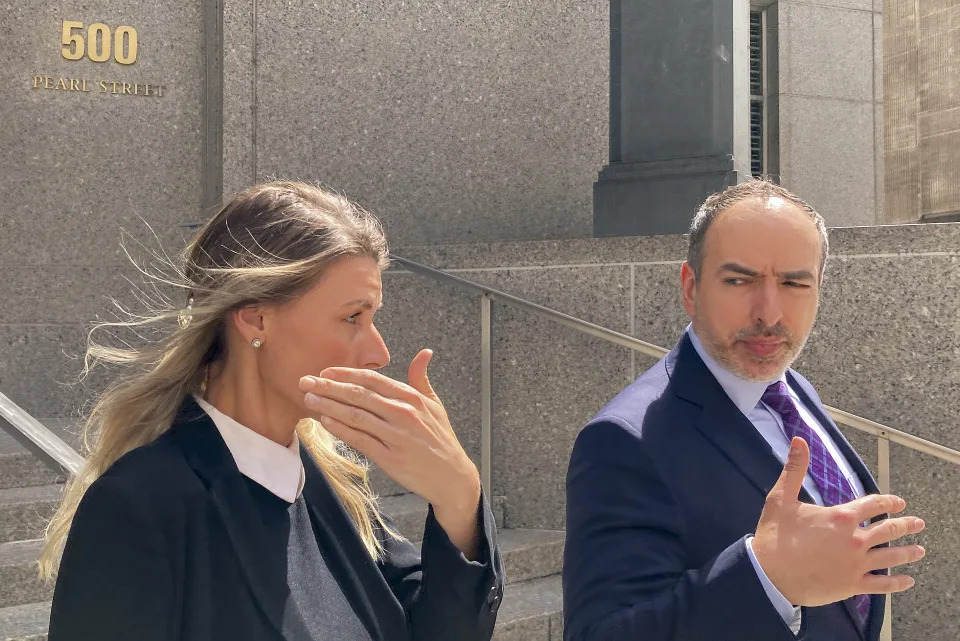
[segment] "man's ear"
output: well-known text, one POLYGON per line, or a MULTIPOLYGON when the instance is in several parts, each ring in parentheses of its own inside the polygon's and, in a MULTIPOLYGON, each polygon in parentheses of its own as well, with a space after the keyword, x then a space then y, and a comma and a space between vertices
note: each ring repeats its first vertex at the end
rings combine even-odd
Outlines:
POLYGON ((689 263, 685 261, 682 266, 681 271, 681 281, 683 305, 686 312, 692 318, 694 314, 697 289, 697 280, 693 270, 689 263))

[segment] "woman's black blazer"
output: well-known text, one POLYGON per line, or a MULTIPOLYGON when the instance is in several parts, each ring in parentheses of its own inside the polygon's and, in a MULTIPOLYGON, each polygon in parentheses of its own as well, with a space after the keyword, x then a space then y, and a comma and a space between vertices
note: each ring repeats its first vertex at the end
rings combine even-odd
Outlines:
MULTIPOLYGON (((210 417, 190 398, 186 398, 172 428, 156 440, 125 455, 90 486, 77 510, 63 555, 52 606, 48 641, 205 641, 280 640, 283 614, 289 593, 286 583, 285 550, 267 549, 264 529, 246 482, 210 417)), ((304 494, 326 563, 374 641, 490 641, 503 591, 503 573, 493 517, 486 496, 480 501, 481 553, 478 563, 465 560, 429 511, 421 552, 410 543, 381 535, 386 551, 379 563, 369 556, 349 516, 309 453, 301 451, 305 472, 304 494)))

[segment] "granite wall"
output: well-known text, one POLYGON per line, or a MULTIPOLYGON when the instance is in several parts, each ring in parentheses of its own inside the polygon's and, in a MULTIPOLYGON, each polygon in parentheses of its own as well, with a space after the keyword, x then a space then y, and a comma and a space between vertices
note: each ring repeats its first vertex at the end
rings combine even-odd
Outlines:
MULTIPOLYGON (((811 379, 826 403, 960 450, 960 284, 960 224, 833 229, 820 318, 797 368, 811 379)), ((564 524, 564 475, 572 443, 581 426, 611 397, 654 361, 494 302, 493 359, 493 478, 494 494, 506 497, 506 522, 509 527, 562 528, 564 524)), ((686 244, 681 236, 660 237, 398 248, 395 253, 663 346, 672 346, 688 321, 679 300, 679 270, 686 244)), ((480 302, 476 297, 406 272, 387 273, 381 327, 395 359, 388 372, 401 377, 416 350, 428 345, 436 350, 434 382, 470 452, 477 456, 480 415, 480 302)), ((893 487, 929 525, 921 539, 929 556, 912 571, 920 584, 895 601, 895 638, 955 641, 960 630, 956 573, 960 563, 960 513, 955 502, 960 485, 960 468, 894 445, 891 449, 893 487)), ((847 429, 851 439, 872 465, 876 459, 876 440, 847 429)))
POLYGON ((272 175, 322 182, 345 192, 380 215, 394 241, 409 243, 580 237, 592 235, 591 185, 607 151, 608 106, 608 0, 441 2, 392 3, 338 0, 294 3, 278 0, 224 0, 224 181, 227 194, 272 175))
POLYGON ((956 0, 935 0, 919 2, 904 0, 886 0, 884 15, 885 100, 887 107, 885 119, 887 220, 892 222, 928 218, 934 220, 960 220, 960 171, 957 164, 957 148, 960 141, 960 78, 956 52, 960 42, 960 3, 956 0))
POLYGON ((873 225, 884 222, 883 115, 882 0, 761 0, 760 5, 768 4, 768 35, 779 44, 767 67, 771 74, 770 125, 779 133, 772 154, 774 162, 773 173, 779 174, 784 185, 805 196, 820 211, 831 226, 873 225))
POLYGON ((130 266, 121 248, 121 229, 127 230, 127 247, 135 248, 140 241, 173 248, 183 245, 181 222, 199 217, 203 190, 201 159, 205 138, 201 123, 204 97, 204 49, 201 2, 163 1, 130 7, 112 0, 6 2, 0 29, 0 86, 4 87, 0 101, 0 190, 3 200, 0 219, 0 389, 38 417, 68 416, 78 410, 86 395, 82 386, 68 386, 76 377, 86 324, 109 309, 108 297, 129 290, 130 266), (137 42, 135 55, 123 26, 136 30, 137 42), (121 48, 113 46, 119 32, 121 48))

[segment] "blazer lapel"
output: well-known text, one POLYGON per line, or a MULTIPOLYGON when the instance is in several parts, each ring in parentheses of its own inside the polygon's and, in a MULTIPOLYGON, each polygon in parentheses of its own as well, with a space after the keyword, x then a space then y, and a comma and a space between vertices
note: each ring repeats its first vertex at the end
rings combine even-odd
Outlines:
MULTIPOLYGON (((787 375, 789 383, 804 403, 806 407, 822 425, 859 478, 867 495, 879 493, 878 485, 863 460, 847 440, 819 401, 813 398, 793 373, 788 371, 787 375)), ((858 630, 867 639, 877 638, 882 621, 886 597, 882 595, 873 595, 871 599, 870 624, 869 629, 864 632, 860 625, 854 599, 848 599, 843 602, 845 609, 858 630)), ((881 515, 871 520, 875 522, 884 519, 887 515, 881 515)))
POLYGON ((822 404, 814 399, 791 371, 787 371, 787 377, 791 387, 800 397, 806 407, 822 425, 859 478, 867 494, 880 493, 876 482, 868 468, 860 456, 847 440, 836 424, 823 408, 822 404))
POLYGON ((281 635, 283 627, 283 611, 289 595, 285 572, 278 572, 276 568, 286 568, 283 550, 271 550, 267 544, 266 530, 246 482, 212 420, 192 398, 186 398, 176 423, 177 437, 181 443, 187 460, 207 487, 210 497, 218 512, 255 600, 265 616, 281 635))
POLYGON ((374 641, 399 641, 408 639, 406 614, 387 583, 376 563, 364 546, 355 525, 327 480, 326 476, 316 463, 305 446, 301 443, 301 456, 305 472, 304 497, 314 523, 320 549, 328 568, 374 641))
MULTIPOLYGON (((668 358, 667 367, 676 395, 698 405, 702 408, 694 426, 751 482, 764 497, 770 492, 781 474, 783 465, 754 426, 735 405, 700 358, 688 336, 684 335, 678 346, 668 358)), ((803 502, 814 503, 807 490, 802 488, 800 498, 803 502)))

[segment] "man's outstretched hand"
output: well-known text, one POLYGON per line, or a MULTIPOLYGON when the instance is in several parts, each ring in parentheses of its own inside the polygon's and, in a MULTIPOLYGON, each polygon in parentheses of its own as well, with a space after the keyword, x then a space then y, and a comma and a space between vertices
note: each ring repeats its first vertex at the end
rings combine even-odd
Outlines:
POLYGON ((842 505, 823 507, 801 502, 799 496, 810 460, 809 446, 802 438, 794 438, 780 478, 768 495, 752 544, 754 554, 767 576, 786 599, 796 606, 819 606, 843 600, 859 594, 878 594, 905 591, 914 585, 914 579, 906 575, 880 575, 870 573, 917 561, 924 556, 925 550, 919 545, 877 547, 924 530, 925 524, 921 519, 911 516, 885 519, 865 526, 860 525, 879 515, 901 513, 907 505, 902 498, 891 495, 870 495, 842 505))

